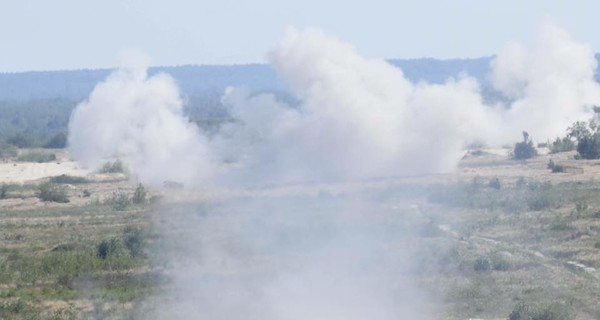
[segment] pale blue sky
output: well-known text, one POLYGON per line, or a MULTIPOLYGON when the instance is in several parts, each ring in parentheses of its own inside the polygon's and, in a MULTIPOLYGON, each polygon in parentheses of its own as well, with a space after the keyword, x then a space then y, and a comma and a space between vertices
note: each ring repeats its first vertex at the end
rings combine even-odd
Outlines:
POLYGON ((443 58, 476 57, 494 54, 507 42, 513 40, 530 42, 540 22, 549 21, 563 28, 579 41, 589 43, 596 51, 600 51, 600 1, 584 0, 419 0, 412 1, 372 0, 367 1, 317 0, 288 1, 282 0, 199 0, 0 0, 0 71, 47 70, 110 67, 118 65, 119 54, 125 50, 139 50, 150 56, 153 65, 216 64, 263 62, 265 54, 281 38, 286 26, 317 27, 352 44, 365 56, 380 58, 404 58, 429 57, 443 58))

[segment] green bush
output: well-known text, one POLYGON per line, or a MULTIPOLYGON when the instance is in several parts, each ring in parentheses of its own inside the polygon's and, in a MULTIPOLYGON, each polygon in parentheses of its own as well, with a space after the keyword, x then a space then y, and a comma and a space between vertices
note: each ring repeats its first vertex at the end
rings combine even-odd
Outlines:
POLYGON ((554 303, 546 305, 541 305, 533 306, 520 302, 515 307, 509 315, 509 320, 569 320, 573 319, 572 313, 570 309, 562 304, 558 303, 554 303))
POLYGON ((597 133, 592 136, 588 137, 584 137, 578 141, 577 149, 578 153, 578 159, 600 159, 600 133, 597 133))
POLYGON ((525 131, 523 131, 523 141, 515 144, 513 151, 513 158, 516 160, 523 160, 531 158, 537 155, 537 151, 534 146, 533 141, 529 139, 529 134, 525 131))
POLYGON ((576 145, 572 138, 568 136, 561 138, 557 137, 555 141, 550 144, 550 153, 554 153, 567 152, 572 151, 576 149, 576 145))
POLYGON ((498 271, 505 271, 509 270, 512 266, 510 262, 500 255, 494 255, 491 260, 491 263, 493 270, 498 271))
POLYGON ((33 162, 42 163, 56 161, 56 156, 54 153, 50 153, 38 151, 31 151, 33 152, 28 152, 18 156, 16 161, 25 162, 33 162))
POLYGON ((116 254, 120 250, 121 246, 119 240, 115 238, 113 238, 109 240, 103 240, 97 245, 96 250, 96 256, 103 260, 108 258, 110 256, 116 254))
POLYGON ((72 176, 64 174, 63 175, 55 176, 50 178, 49 180, 51 183, 60 184, 77 184, 88 183, 89 181, 83 177, 72 176))
POLYGON ((68 203, 69 201, 66 191, 63 187, 57 186, 50 183, 42 183, 38 188, 38 193, 37 195, 40 200, 48 202, 68 203))
POLYGON ((6 199, 8 195, 8 186, 6 184, 2 184, 0 187, 0 199, 6 199))
POLYGON ((557 165, 551 158, 548 163, 547 168, 550 169, 552 173, 556 173, 565 172, 566 170, 566 168, 562 165, 557 165))
POLYGON ((107 162, 100 168, 99 172, 102 173, 124 173, 126 172, 125 167, 122 162, 118 159, 113 162, 107 162))
POLYGON ((140 183, 139 183, 133 195, 131 200, 133 204, 139 205, 140 204, 144 204, 146 201, 146 197, 147 193, 145 190, 144 186, 140 183))
POLYGON ((577 121, 572 126, 567 129, 568 131, 567 137, 577 140, 577 159, 600 159, 600 134, 598 126, 594 120, 591 120, 587 122, 577 121))
POLYGON ((488 258, 484 257, 480 257, 476 259, 474 263, 474 270, 478 272, 482 272, 489 271, 491 266, 490 260, 488 258))
POLYGON ((105 201, 105 203, 113 207, 113 209, 117 210, 118 211, 124 211, 128 209, 132 204, 132 202, 128 195, 124 192, 120 191, 118 192, 113 192, 112 196, 105 201))
POLYGON ((490 180, 488 184, 489 187, 494 189, 499 190, 501 189, 501 183, 499 179, 498 178, 494 178, 490 180))
POLYGON ((125 228, 123 232, 123 243, 125 247, 129 253, 132 257, 137 257, 142 253, 144 241, 144 237, 142 231, 139 229, 130 226, 125 228))

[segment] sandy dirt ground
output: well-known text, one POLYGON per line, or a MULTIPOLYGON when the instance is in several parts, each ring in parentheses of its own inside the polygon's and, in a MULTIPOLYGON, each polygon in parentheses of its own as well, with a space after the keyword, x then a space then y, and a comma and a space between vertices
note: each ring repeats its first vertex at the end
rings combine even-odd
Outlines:
POLYGON ((66 161, 43 163, 11 162, 13 161, 0 163, 0 181, 4 183, 24 183, 29 181, 38 180, 43 178, 61 175, 80 176, 86 176, 91 171, 80 168, 74 161, 66 161))

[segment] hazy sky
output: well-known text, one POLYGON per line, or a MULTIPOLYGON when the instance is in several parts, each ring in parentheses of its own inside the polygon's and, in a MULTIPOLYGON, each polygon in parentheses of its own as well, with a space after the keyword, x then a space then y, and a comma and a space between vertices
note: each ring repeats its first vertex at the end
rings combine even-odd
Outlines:
POLYGON ((510 40, 529 42, 541 22, 549 21, 563 28, 579 41, 588 42, 596 51, 600 51, 599 17, 600 2, 592 0, 569 1, 563 0, 420 0, 409 1, 375 0, 364 1, 318 0, 287 1, 283 0, 168 0, 0 0, 0 71, 47 70, 108 67, 117 67, 120 53, 126 50, 139 50, 151 57, 152 65, 217 64, 264 62, 265 53, 278 41, 287 26, 317 27, 354 45, 360 53, 369 57, 386 58, 401 58, 432 57, 441 58, 476 57, 494 54, 510 40))

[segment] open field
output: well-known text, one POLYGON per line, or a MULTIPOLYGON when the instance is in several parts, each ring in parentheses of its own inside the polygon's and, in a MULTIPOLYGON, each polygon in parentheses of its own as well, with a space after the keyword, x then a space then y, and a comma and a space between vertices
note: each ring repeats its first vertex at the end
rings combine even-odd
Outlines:
MULTIPOLYGON (((237 198, 276 198, 301 194, 308 199, 345 197, 359 194, 368 198, 376 220, 388 223, 398 233, 406 232, 409 236, 392 239, 386 250, 407 251, 410 258, 405 276, 427 296, 434 319, 505 319, 518 303, 546 306, 555 303, 552 307, 577 319, 596 319, 600 318, 600 231, 600 161, 572 160, 574 153, 544 154, 525 162, 509 160, 503 151, 468 152, 455 173, 338 184, 302 185, 255 190, 163 191, 160 202, 156 193, 148 192, 142 201, 133 201, 137 186, 120 173, 100 174, 78 169, 62 153, 58 162, 39 164, 8 161, 0 165, 7 192, 0 202, 0 319, 148 319, 158 306, 148 302, 162 299, 172 286, 164 252, 159 249, 165 237, 177 237, 179 230, 165 231, 159 227, 171 219, 162 208, 180 203, 207 203, 237 198), (67 193, 68 203, 47 202, 38 198, 39 188, 49 177, 63 174, 85 179, 51 183, 67 193), (553 173, 546 167, 550 159, 568 168, 567 172, 553 173)), ((277 257, 261 257, 264 264, 277 257)), ((173 222, 172 228, 183 226, 173 222)))

